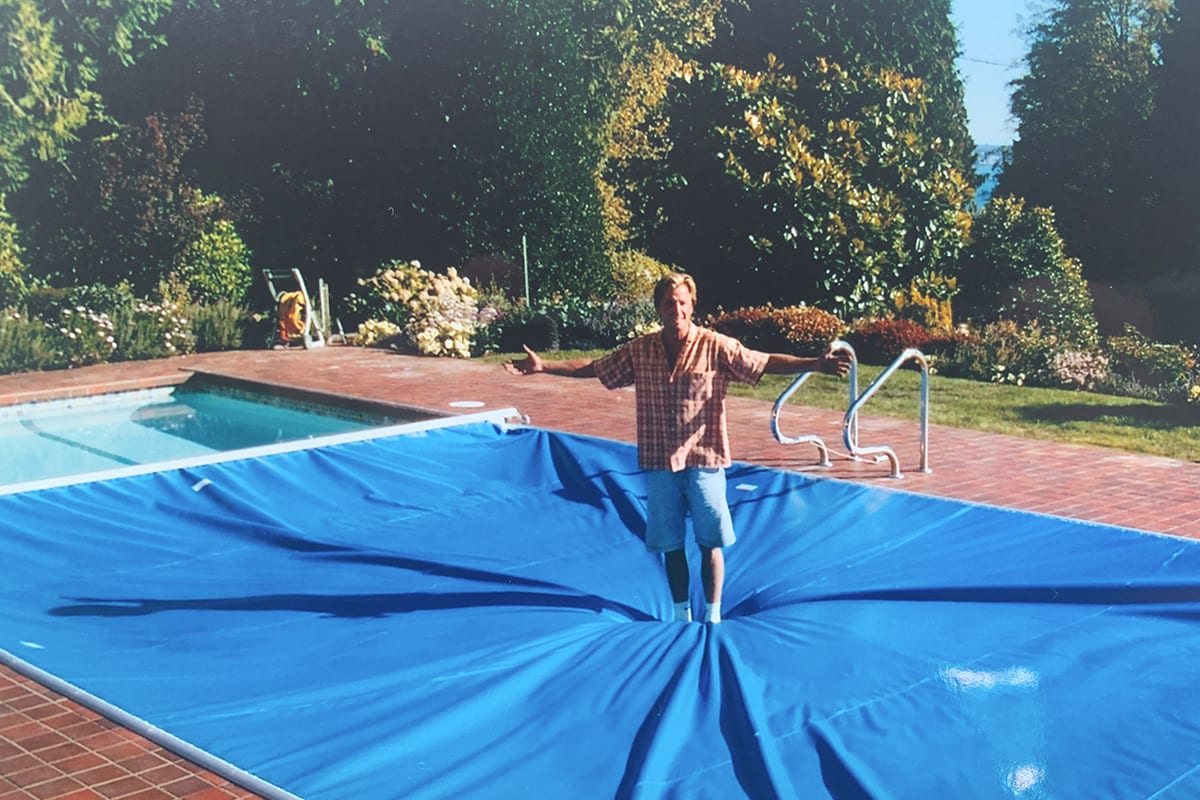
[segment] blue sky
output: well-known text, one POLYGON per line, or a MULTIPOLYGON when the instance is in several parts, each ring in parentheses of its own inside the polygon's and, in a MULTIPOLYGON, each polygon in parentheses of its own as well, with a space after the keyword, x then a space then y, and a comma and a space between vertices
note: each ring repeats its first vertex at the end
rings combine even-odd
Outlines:
POLYGON ((963 54, 958 65, 963 78, 970 133, 977 144, 1003 145, 1011 143, 1015 135, 1015 125, 1009 121, 1009 82, 1023 74, 1021 64, 1026 48, 1025 40, 1020 32, 1034 15, 1037 3, 1032 0, 952 0, 953 17, 958 29, 963 54))

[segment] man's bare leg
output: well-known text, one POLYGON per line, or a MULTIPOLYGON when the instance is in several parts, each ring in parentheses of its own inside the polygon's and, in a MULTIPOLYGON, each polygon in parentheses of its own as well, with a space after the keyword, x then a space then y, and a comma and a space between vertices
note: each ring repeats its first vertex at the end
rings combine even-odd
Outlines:
POLYGON ((701 547, 702 556, 701 571, 702 584, 707 604, 707 609, 704 621, 716 623, 721 621, 721 601, 725 572, 722 548, 707 548, 701 547))
POLYGON ((689 586, 690 582, 689 569, 685 550, 681 549, 668 552, 664 556, 667 579, 669 587, 676 610, 676 621, 691 621, 691 614, 689 605, 689 586))

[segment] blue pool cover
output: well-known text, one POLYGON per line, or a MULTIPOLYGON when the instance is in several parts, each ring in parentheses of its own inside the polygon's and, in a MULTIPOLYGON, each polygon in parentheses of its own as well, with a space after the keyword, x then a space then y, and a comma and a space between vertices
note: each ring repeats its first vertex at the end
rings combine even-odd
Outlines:
POLYGON ((729 550, 724 624, 674 623, 661 563, 643 549, 644 487, 630 446, 531 429, 478 425, 0 497, 0 649, 291 794, 307 798, 1196 798, 1200 790, 1200 545, 1187 541, 737 465, 730 472, 729 492, 741 540, 729 550))

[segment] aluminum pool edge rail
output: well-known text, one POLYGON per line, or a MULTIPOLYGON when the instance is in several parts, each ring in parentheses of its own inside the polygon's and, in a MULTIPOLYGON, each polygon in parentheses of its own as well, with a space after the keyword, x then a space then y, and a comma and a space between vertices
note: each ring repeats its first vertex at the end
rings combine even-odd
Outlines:
POLYGON ((466 414, 443 416, 430 419, 325 436, 315 437, 174 460, 134 465, 107 470, 17 483, 0 486, 0 496, 71 485, 152 473, 316 448, 321 447, 441 428, 485 422, 501 425, 524 419, 514 406, 466 414))

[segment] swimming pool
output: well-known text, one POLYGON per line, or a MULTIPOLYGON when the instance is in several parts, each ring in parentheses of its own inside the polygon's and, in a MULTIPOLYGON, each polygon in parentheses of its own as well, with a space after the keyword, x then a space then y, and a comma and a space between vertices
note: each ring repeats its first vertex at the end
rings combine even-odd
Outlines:
POLYGON ((284 397, 202 378, 171 386, 88 397, 0 407, 0 484, 0 488, 57 478, 103 473, 130 467, 174 461, 396 425, 440 416, 431 413, 400 407, 368 411, 284 397))
POLYGON ((660 560, 643 548, 645 486, 632 446, 518 426, 478 422, 0 497, 0 655, 26 671, 39 670, 149 726, 153 738, 171 737, 215 758, 218 769, 268 796, 309 798, 747 797, 1193 798, 1200 795, 1200 661, 1200 543, 737 464, 730 470, 729 497, 740 540, 729 552, 722 625, 675 624, 660 560))

